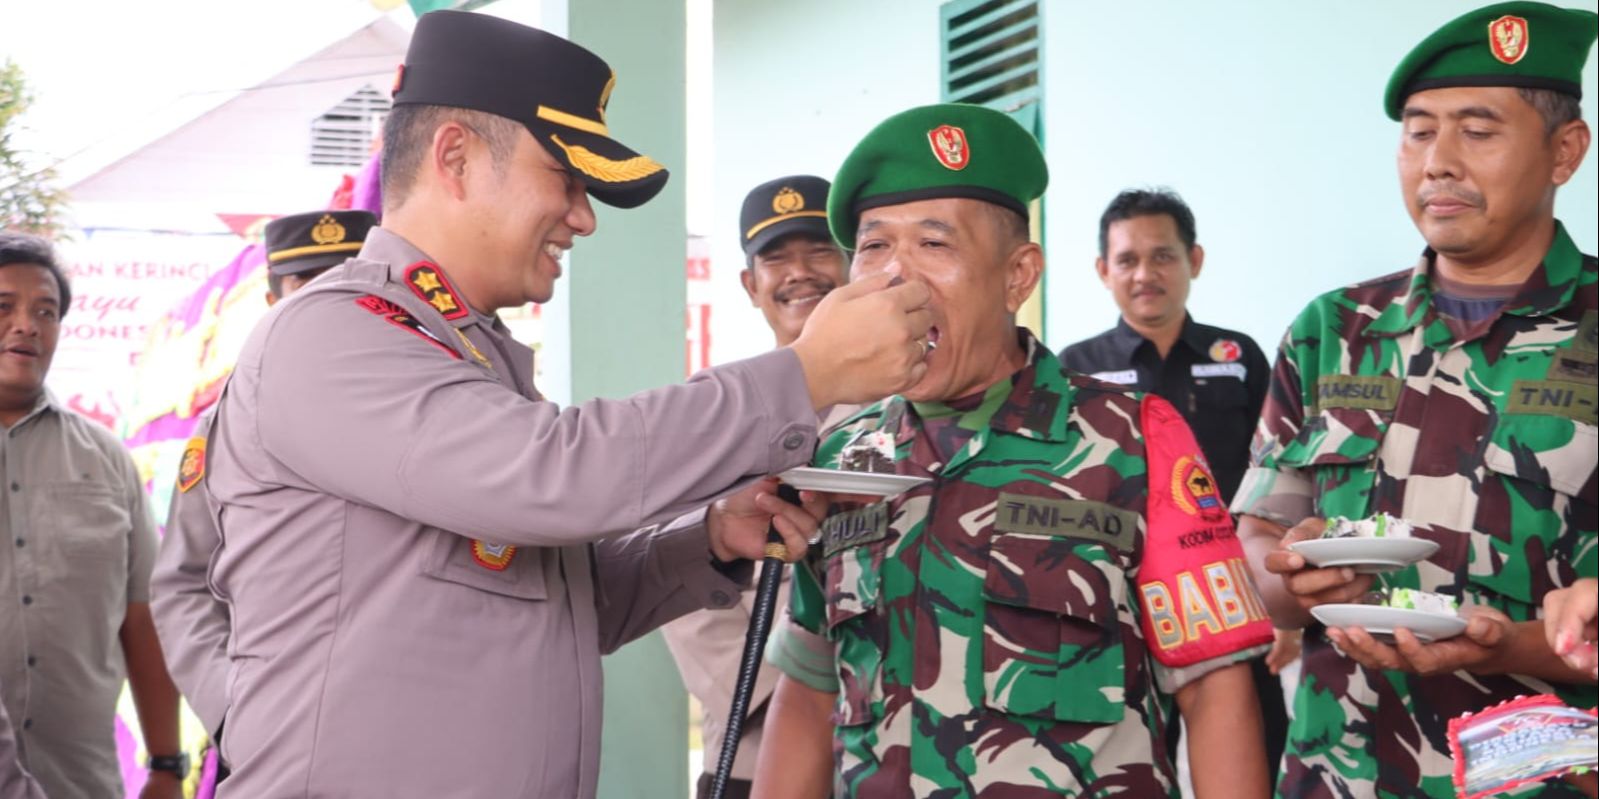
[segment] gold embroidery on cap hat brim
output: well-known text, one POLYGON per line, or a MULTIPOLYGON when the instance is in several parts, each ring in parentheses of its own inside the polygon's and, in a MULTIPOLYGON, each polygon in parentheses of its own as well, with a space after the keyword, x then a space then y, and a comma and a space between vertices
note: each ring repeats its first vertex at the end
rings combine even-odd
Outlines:
POLYGON ((587 175, 601 181, 611 183, 623 183, 642 179, 663 170, 663 166, 647 156, 640 155, 620 161, 607 158, 579 145, 568 145, 557 135, 551 135, 552 141, 563 150, 572 166, 587 175))
POLYGON ((826 217, 825 211, 819 210, 811 210, 785 214, 769 218, 751 227, 745 234, 746 240, 752 238, 760 231, 772 225, 789 219, 809 217, 822 218, 826 217))

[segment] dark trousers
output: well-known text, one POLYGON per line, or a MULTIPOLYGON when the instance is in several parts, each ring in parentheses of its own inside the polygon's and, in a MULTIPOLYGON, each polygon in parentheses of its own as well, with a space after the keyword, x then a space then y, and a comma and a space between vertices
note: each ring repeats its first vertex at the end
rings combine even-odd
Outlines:
MULTIPOLYGON (((727 784, 725 792, 725 799, 749 799, 751 793, 752 781, 730 778, 727 784)), ((714 781, 714 774, 709 772, 702 772, 697 784, 696 793, 696 799, 710 799, 714 781)))
MULTIPOLYGON (((1274 790, 1281 770, 1280 764, 1285 748, 1289 721, 1279 676, 1271 674, 1263 656, 1249 662, 1257 699, 1262 715, 1265 748, 1267 760, 1268 782, 1274 790)), ((1179 750, 1181 733, 1180 713, 1174 712, 1168 722, 1166 733, 1167 750, 1171 763, 1176 764, 1179 750)))

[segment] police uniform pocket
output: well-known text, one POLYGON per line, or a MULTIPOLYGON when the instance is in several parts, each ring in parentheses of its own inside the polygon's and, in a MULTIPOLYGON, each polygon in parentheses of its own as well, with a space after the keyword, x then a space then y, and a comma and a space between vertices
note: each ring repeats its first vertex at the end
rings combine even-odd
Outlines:
POLYGON ((491 544, 442 530, 434 530, 431 550, 423 568, 424 575, 491 593, 522 600, 542 600, 548 598, 539 550, 491 544))
POLYGON ((1008 714, 1094 724, 1113 724, 1124 718, 1125 666, 1118 608, 1124 604, 1127 580, 1115 554, 1104 546, 1067 538, 1002 532, 993 536, 983 588, 984 605, 982 655, 985 705, 1008 714))
POLYGON ((41 485, 35 512, 35 523, 56 546, 62 557, 69 560, 84 558, 113 561, 125 561, 128 555, 128 540, 131 529, 131 518, 127 509, 118 500, 117 492, 107 485, 90 482, 66 482, 41 485))

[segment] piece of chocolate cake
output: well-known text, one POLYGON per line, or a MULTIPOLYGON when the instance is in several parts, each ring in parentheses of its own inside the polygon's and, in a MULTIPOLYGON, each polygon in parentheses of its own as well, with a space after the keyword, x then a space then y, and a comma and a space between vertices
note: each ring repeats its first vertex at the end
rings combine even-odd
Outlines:
POLYGON ((868 434, 863 441, 846 446, 840 453, 838 461, 838 468, 844 471, 882 473, 890 474, 895 473, 893 438, 880 430, 868 434))

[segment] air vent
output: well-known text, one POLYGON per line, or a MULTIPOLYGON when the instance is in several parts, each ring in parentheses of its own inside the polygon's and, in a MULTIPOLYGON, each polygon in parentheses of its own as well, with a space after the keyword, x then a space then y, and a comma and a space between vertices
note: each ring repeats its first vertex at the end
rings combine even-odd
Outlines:
POLYGON ((1039 4, 1037 0, 954 0, 941 6, 942 95, 946 101, 974 103, 1009 112, 1038 101, 1041 46, 1039 4))
POLYGON ((372 146, 391 107, 390 97, 369 85, 355 92, 311 124, 310 164, 319 166, 362 167, 370 158, 372 146))

